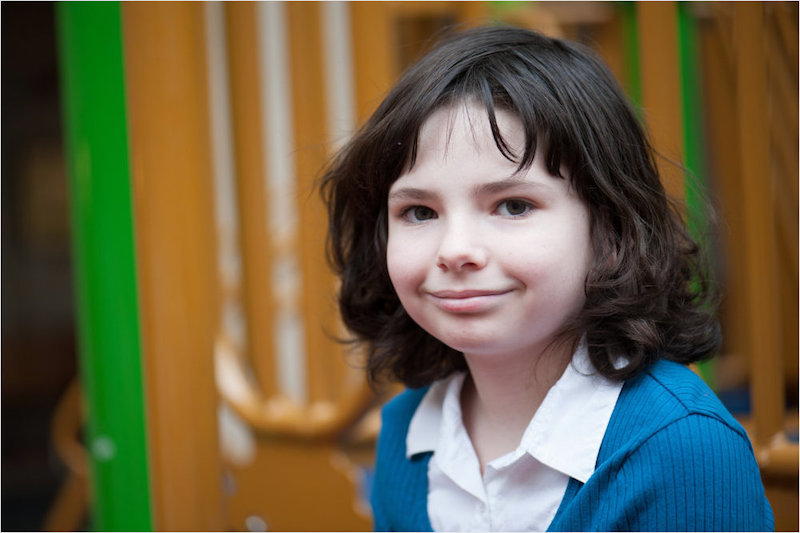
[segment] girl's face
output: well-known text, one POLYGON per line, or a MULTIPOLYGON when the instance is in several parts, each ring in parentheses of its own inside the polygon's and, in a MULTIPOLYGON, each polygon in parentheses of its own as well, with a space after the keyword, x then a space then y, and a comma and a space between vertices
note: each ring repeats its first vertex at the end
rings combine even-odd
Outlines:
MULTIPOLYGON (((437 110, 424 124, 420 132, 418 157, 413 168, 399 177, 391 187, 388 199, 389 224, 387 260, 391 281, 404 308, 419 325, 441 341, 469 357, 538 356, 582 306, 584 299, 584 282, 593 258, 589 211, 566 180, 548 175, 539 152, 529 170, 516 173, 517 165, 505 158, 494 143, 484 109, 470 103, 437 110)), ((504 138, 515 153, 521 153, 525 138, 521 122, 511 113, 497 110, 497 121, 504 138)))

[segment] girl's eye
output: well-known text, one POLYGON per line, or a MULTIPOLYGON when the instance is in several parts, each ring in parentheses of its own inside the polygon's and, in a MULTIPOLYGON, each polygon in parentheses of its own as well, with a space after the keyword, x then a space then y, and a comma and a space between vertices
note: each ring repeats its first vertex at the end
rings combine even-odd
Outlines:
POLYGON ((509 199, 501 202, 498 206, 497 210, 499 214, 504 216, 519 217, 527 214, 534 208, 529 202, 518 199, 509 199))
POLYGON ((404 209, 401 216, 411 222, 421 222, 436 218, 436 212, 431 208, 424 206, 412 206, 404 209))

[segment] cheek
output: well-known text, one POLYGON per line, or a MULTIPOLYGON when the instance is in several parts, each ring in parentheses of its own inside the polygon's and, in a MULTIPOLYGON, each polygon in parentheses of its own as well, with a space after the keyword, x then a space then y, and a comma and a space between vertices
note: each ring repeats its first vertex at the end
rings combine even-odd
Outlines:
POLYGON ((569 299, 583 299, 585 280, 593 262, 593 248, 588 235, 588 226, 580 225, 568 229, 563 226, 557 230, 553 230, 535 241, 535 245, 518 246, 516 251, 510 257, 507 264, 533 287, 552 292, 569 299))
POLYGON ((579 307, 582 307, 585 299, 585 286, 588 273, 594 261, 594 250, 588 231, 581 233, 575 242, 575 247, 574 251, 571 255, 571 267, 566 274, 568 278, 567 282, 572 289, 575 298, 579 307))
POLYGON ((392 239, 391 232, 387 244, 386 260, 389 276, 396 293, 400 295, 407 289, 413 278, 414 269, 412 256, 408 252, 408 248, 402 239, 396 237, 392 239))

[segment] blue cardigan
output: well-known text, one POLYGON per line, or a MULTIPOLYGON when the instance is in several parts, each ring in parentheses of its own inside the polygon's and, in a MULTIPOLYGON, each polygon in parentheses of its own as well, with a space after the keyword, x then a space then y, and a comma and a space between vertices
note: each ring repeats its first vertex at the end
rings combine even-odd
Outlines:
MULTIPOLYGON (((770 531, 774 529, 773 515, 765 494, 751 444, 743 428, 728 412, 709 388, 687 367, 662 359, 646 371, 625 383, 611 418, 598 455, 595 472, 585 484, 570 478, 561 504, 547 531, 770 531)), ((432 531, 427 511, 428 465, 431 453, 422 453, 406 459, 406 435, 410 421, 427 389, 409 389, 390 401, 383 409, 381 433, 378 440, 375 479, 371 496, 375 529, 379 531, 432 531)))

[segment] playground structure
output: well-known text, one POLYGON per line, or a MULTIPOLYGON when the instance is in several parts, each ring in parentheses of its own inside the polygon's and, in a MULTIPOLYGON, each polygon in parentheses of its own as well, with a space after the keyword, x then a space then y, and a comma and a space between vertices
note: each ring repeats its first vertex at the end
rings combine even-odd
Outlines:
POLYGON ((392 390, 375 393, 366 386, 357 351, 333 340, 345 334, 335 316, 335 282, 324 261, 325 214, 313 184, 327 158, 370 113, 401 71, 429 45, 430 38, 446 26, 506 22, 585 41, 605 58, 650 127, 668 192, 685 203, 687 218, 699 236, 709 227, 697 190, 708 190, 718 207, 718 229, 705 241, 727 295, 720 314, 726 342, 718 360, 697 370, 721 396, 747 390, 748 406, 736 414, 749 430, 779 529, 797 529, 798 211, 798 44, 797 3, 416 2, 116 3, 61 3, 58 14, 81 355, 81 383, 70 389, 54 419, 55 446, 72 473, 53 505, 46 526, 61 530, 75 529, 87 511, 99 530, 360 530, 370 528, 367 494, 372 446, 379 424, 375 410, 392 390), (78 442, 79 427, 86 424, 85 442, 78 442))

